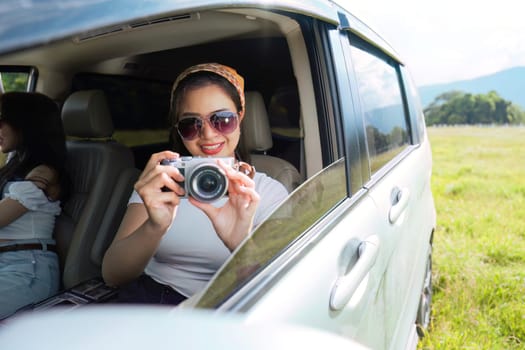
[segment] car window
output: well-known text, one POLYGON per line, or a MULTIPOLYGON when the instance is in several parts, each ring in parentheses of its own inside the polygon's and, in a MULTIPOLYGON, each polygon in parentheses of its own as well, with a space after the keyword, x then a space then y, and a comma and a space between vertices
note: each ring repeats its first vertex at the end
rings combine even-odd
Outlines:
POLYGON ((2 92, 17 91, 27 91, 27 85, 29 77, 29 74, 24 72, 5 72, 1 74, 2 80, 2 92))
POLYGON ((198 307, 209 308, 218 307, 227 297, 240 288, 269 264, 284 251, 290 252, 289 248, 292 243, 302 238, 314 224, 327 214, 339 203, 347 197, 346 181, 340 181, 345 178, 344 158, 341 158, 304 183, 297 189, 274 211, 272 215, 259 226, 237 252, 230 259, 216 275, 197 304, 198 307))
POLYGON ((425 122, 423 110, 421 102, 417 88, 413 80, 406 67, 401 67, 401 71, 403 75, 404 81, 406 88, 408 103, 410 110, 412 125, 416 125, 413 128, 415 134, 417 134, 417 144, 424 138, 425 128, 425 122))
POLYGON ((32 86, 30 85, 31 75, 34 74, 32 69, 28 67, 24 67, 0 66, 0 93, 4 92, 15 91, 28 91, 32 89, 32 86))
POLYGON ((358 89, 362 104, 366 131, 371 173, 373 174, 385 164, 392 159, 409 145, 410 141, 406 114, 403 99, 403 94, 400 83, 400 76, 397 63, 373 49, 359 39, 351 39, 351 54, 358 85, 358 89))

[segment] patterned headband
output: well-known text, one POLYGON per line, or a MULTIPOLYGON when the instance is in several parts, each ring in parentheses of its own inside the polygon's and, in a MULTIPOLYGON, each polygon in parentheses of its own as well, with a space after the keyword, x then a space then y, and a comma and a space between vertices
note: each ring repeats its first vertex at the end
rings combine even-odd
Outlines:
POLYGON ((180 82, 188 76, 192 74, 197 72, 206 71, 214 73, 221 76, 234 86, 238 93, 240 98, 241 104, 241 113, 244 113, 245 107, 244 80, 242 76, 237 73, 235 69, 218 63, 205 63, 192 66, 183 71, 177 78, 174 83, 171 92, 171 98, 170 105, 173 109, 173 103, 174 93, 176 89, 180 82))

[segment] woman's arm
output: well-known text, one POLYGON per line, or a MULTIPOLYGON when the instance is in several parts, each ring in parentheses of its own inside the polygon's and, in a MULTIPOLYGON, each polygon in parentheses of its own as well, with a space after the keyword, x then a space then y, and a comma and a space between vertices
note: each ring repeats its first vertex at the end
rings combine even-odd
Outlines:
POLYGON ((148 262, 154 254, 163 236, 172 224, 183 190, 175 181, 183 181, 183 177, 175 167, 160 165, 160 161, 167 158, 175 158, 179 155, 169 151, 153 154, 134 187, 144 203, 133 203, 129 204, 121 224, 112 243, 104 255, 102 266, 102 272, 105 282, 110 285, 120 285, 128 282, 139 276, 143 271, 148 262), (166 186, 172 191, 166 192, 161 190, 166 186))
POLYGON ((61 189, 58 180, 58 173, 52 168, 46 165, 39 165, 30 171, 27 175, 25 179, 31 181, 39 188, 43 191, 50 200, 54 201, 59 199, 61 189))
POLYGON ((148 219, 147 210, 143 204, 135 203, 130 203, 128 207, 114 240, 106 252, 103 259, 102 270, 102 274, 105 281, 108 285, 120 285, 129 282, 140 275, 156 250, 165 230, 154 227, 148 219))
MULTIPOLYGON (((5 198, 0 201, 0 227, 3 227, 11 223, 30 210, 17 200, 10 198, 5 198)), ((47 190, 51 188, 50 184, 56 183, 57 175, 53 169, 45 165, 40 165, 31 170, 26 177, 25 180, 31 181, 47 195, 46 189, 47 190)))
POLYGON ((29 210, 16 200, 9 198, 5 198, 0 201, 0 228, 8 225, 17 219, 29 210))

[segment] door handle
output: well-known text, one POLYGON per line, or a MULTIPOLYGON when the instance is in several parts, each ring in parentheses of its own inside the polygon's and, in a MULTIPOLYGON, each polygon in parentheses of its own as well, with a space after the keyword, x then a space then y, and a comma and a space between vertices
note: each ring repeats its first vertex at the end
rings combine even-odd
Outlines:
POLYGON ((388 218, 390 223, 392 224, 398 220, 398 219, 406 208, 408 204, 410 195, 408 188, 401 189, 401 190, 397 188, 393 190, 393 196, 392 205, 389 211, 388 218))
POLYGON ((360 243, 358 247, 358 258, 351 270, 347 273, 337 279, 332 289, 330 297, 330 308, 335 311, 342 309, 350 300, 352 296, 360 284, 374 265, 379 251, 379 239, 375 234, 360 243))

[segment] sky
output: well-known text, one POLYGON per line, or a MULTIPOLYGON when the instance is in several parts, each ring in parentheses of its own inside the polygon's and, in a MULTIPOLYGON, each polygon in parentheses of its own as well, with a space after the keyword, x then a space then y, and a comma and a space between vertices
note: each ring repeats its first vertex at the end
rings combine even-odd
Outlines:
POLYGON ((345 0, 336 0, 352 13, 364 21, 392 45, 407 65, 415 82, 419 86, 476 78, 516 66, 525 66, 525 24, 521 0, 345 0))

